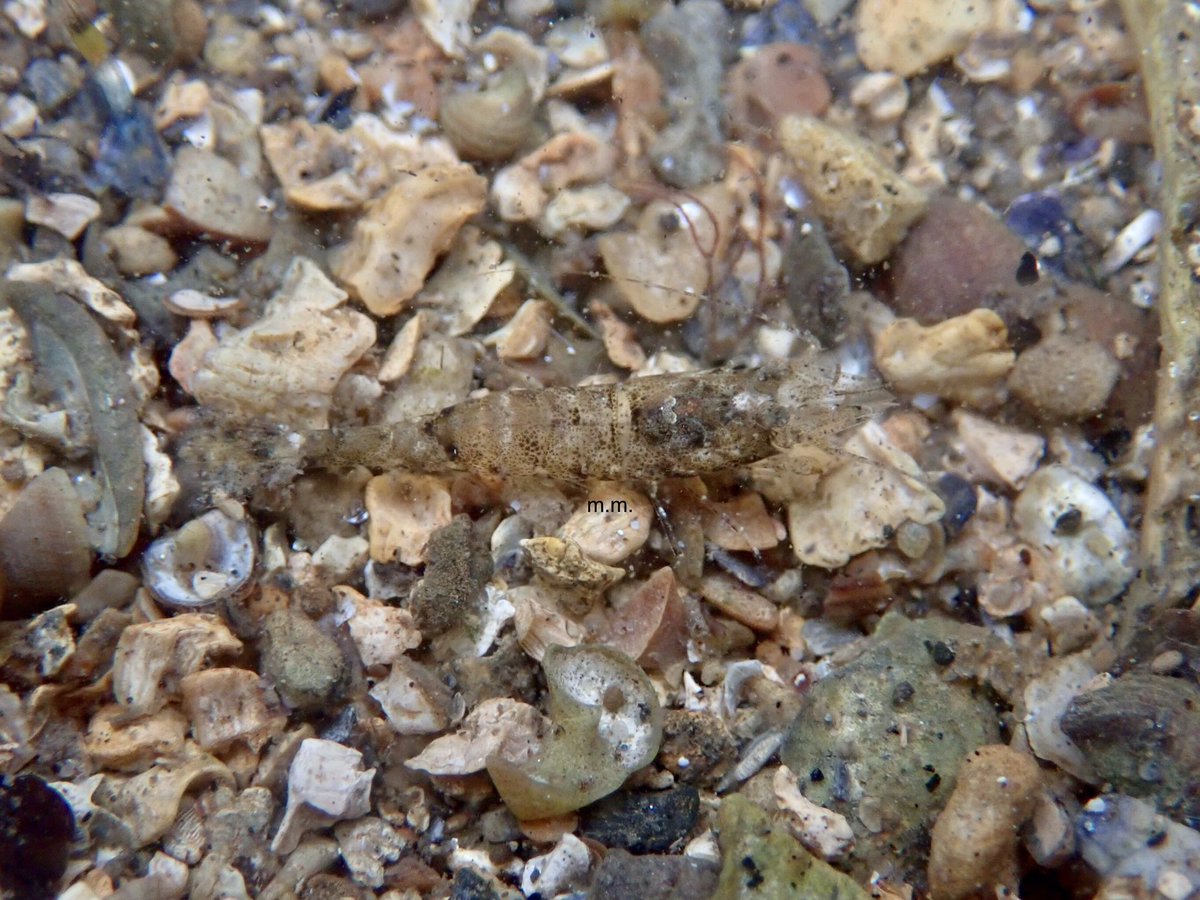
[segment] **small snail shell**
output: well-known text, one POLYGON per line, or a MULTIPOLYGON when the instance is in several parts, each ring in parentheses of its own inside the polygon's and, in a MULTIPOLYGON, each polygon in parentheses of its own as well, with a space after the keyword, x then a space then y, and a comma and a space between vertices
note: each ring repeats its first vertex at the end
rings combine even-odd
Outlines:
POLYGON ((494 84, 481 90, 450 93, 443 97, 440 106, 440 123, 448 139, 463 158, 483 161, 500 161, 511 157, 530 137, 534 120, 535 106, 527 79, 519 67, 513 66, 506 69, 494 84))
POLYGON ((232 515, 220 510, 211 510, 177 530, 155 540, 147 549, 143 559, 144 584, 162 604, 178 609, 197 609, 240 595, 250 588, 255 564, 255 551, 252 528, 243 515, 232 515))

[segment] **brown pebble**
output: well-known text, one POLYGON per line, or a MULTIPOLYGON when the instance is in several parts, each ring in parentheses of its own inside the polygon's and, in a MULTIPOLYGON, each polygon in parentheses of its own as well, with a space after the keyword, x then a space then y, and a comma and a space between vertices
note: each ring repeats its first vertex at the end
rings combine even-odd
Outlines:
POLYGON ((1067 324, 1066 330, 1101 344, 1121 360, 1122 375, 1111 393, 1105 417, 1110 426, 1123 426, 1130 429, 1150 420, 1153 410, 1159 347, 1158 336, 1158 318, 1154 311, 1139 309, 1120 297, 1083 285, 1068 285, 1061 309, 1067 324), (1125 347, 1125 352, 1117 352, 1118 345, 1125 347))
POLYGON ((1014 394, 1040 414, 1050 419, 1078 420, 1096 414, 1104 407, 1120 373, 1120 365, 1103 346, 1096 342, 1069 335, 1051 335, 1019 356, 1009 377, 1008 385, 1014 394))
POLYGON ((824 76, 819 52, 811 46, 784 42, 766 44, 736 64, 727 76, 726 87, 731 127, 736 135, 743 137, 773 133, 779 121, 789 114, 820 116, 828 109, 832 98, 830 87, 824 76))
POLYGON ((1156 656, 1150 663, 1150 668, 1153 673, 1160 675, 1167 675, 1173 672, 1183 664, 1184 660, 1183 654, 1177 650, 1168 650, 1156 656))
POLYGON ((1018 879, 1017 853, 1020 827, 1032 816, 1040 783, 1040 769, 1033 757, 1003 745, 985 745, 970 753, 959 772, 954 791, 932 829, 928 875, 931 895, 946 900, 979 896, 993 896, 993 888, 1003 886, 1015 891, 1018 879))
POLYGON ((4 590, 2 601, 3 617, 9 619, 29 617, 69 598, 87 582, 92 559, 91 545, 80 499, 67 473, 63 469, 53 468, 45 471, 27 484, 0 524, 0 572, 4 590))
POLYGON ((719 575, 705 576, 700 582, 699 591, 706 601, 726 616, 758 632, 773 632, 778 624, 778 609, 769 601, 760 595, 742 586, 731 578, 719 575))
POLYGON ((952 198, 939 198, 931 204, 923 219, 912 229, 896 251, 893 269, 893 307, 900 315, 913 318, 926 325, 964 314, 980 307, 995 310, 1010 326, 1016 318, 1032 315, 1038 304, 1040 285, 1020 285, 1016 276, 1021 259, 1027 248, 1022 240, 997 218, 978 205, 952 198))

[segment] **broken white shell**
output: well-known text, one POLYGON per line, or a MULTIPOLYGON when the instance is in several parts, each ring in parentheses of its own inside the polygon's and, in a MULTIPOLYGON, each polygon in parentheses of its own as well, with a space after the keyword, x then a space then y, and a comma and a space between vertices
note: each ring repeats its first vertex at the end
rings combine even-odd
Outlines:
POLYGON ((250 525, 244 516, 234 516, 214 509, 152 543, 145 553, 143 565, 146 586, 160 602, 177 609, 201 609, 220 600, 239 597, 250 585, 255 563, 255 548, 250 525))
POLYGON ((303 741, 289 769, 287 806, 279 828, 271 844, 271 850, 276 853, 289 853, 296 848, 301 837, 311 828, 322 827, 344 819, 354 819, 366 815, 370 809, 370 792, 375 769, 362 770, 362 754, 358 751, 329 740, 311 738, 303 741))

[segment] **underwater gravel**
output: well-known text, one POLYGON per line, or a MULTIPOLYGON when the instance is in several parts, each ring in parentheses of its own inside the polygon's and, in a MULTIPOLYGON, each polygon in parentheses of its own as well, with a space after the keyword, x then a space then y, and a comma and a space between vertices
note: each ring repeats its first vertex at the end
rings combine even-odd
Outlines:
POLYGON ((1200 239, 1164 211, 1140 53, 1116 0, 911 0, 371 2, 13 1, 0 12, 0 892, 13 897, 517 898, 564 897, 1192 897, 1200 895, 1200 603, 1182 586, 1137 616, 1159 549, 1141 541, 1151 500, 1173 476, 1154 467, 1162 239, 1181 238, 1185 263, 1200 273, 1200 239))

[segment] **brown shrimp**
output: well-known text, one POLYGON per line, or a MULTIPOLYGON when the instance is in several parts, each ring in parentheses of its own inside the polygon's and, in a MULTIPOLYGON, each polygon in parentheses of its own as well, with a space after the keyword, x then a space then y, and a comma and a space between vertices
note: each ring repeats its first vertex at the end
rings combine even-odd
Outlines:
MULTIPOLYGON (((239 466, 244 477, 254 465, 292 474, 304 469, 364 466, 377 470, 404 469, 426 473, 459 472, 500 476, 532 476, 576 484, 591 480, 656 480, 726 471, 746 466, 800 444, 828 448, 833 438, 891 403, 889 394, 874 382, 846 380, 835 368, 815 359, 774 363, 756 368, 649 376, 611 385, 507 391, 464 401, 437 413, 391 425, 339 427, 327 430, 261 434, 250 441, 250 458, 239 466)), ((217 446, 245 446, 246 441, 229 441, 217 446)))

